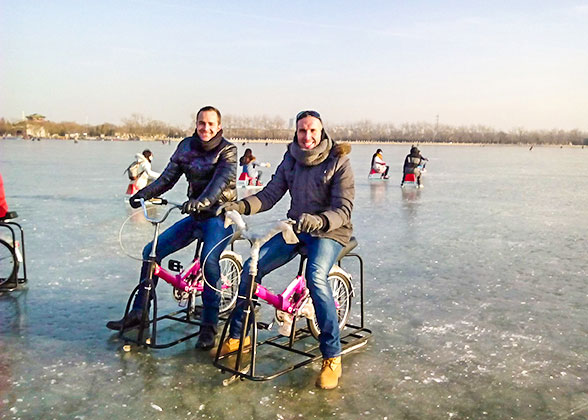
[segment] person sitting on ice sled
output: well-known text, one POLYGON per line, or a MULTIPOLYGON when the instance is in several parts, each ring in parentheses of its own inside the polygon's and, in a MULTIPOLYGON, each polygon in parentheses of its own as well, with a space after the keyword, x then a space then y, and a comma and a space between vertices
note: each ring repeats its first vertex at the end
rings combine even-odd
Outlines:
POLYGON ((419 168, 423 161, 428 161, 428 159, 422 156, 419 149, 415 146, 411 146, 410 153, 406 156, 403 167, 403 175, 401 183, 401 186, 403 186, 405 178, 407 174, 414 174, 417 182, 417 187, 422 187, 421 182, 421 171, 419 168))
POLYGON ((153 159, 153 154, 148 148, 141 153, 137 153, 133 162, 125 171, 129 178, 129 182, 126 193, 128 195, 133 195, 159 177, 160 174, 151 169, 151 163, 153 159))
POLYGON ((371 170, 370 174, 381 174, 381 178, 388 179, 389 165, 388 167, 383 159, 382 149, 377 149, 376 153, 372 157, 371 166, 371 170))
POLYGON ((261 186, 261 177, 263 173, 261 170, 257 169, 257 167, 270 167, 270 163, 258 163, 250 148, 247 148, 242 156, 239 161, 239 165, 243 168, 242 171, 244 173, 251 179, 251 185, 261 186))
MULTIPOLYGON (((226 203, 221 206, 222 211, 235 210, 242 214, 250 215, 269 210, 288 192, 291 198, 287 217, 296 220, 295 230, 301 244, 287 244, 281 234, 275 235, 261 247, 256 281, 260 281, 268 273, 292 260, 299 253, 299 246, 304 245, 307 249, 307 259, 305 275, 320 329, 319 346, 323 360, 321 372, 316 381, 316 387, 327 389, 336 388, 342 373, 341 360, 341 343, 337 312, 328 275, 340 252, 349 241, 352 233, 351 216, 355 191, 354 178, 348 154, 351 148, 349 144, 333 142, 324 129, 320 115, 315 111, 303 111, 296 116, 296 133, 275 173, 262 191, 239 201, 226 203)), ((238 304, 234 309, 229 336, 221 345, 220 356, 238 349, 243 325, 244 304, 238 304)), ((243 268, 239 292, 239 301, 243 299, 250 285, 249 266, 251 260, 247 260, 243 268)), ((250 336, 246 336, 243 346, 251 347, 250 336)))
MULTIPOLYGON (((196 129, 193 135, 184 139, 179 143, 168 164, 159 178, 129 198, 130 206, 136 208, 141 206, 139 199, 147 200, 159 196, 172 188, 183 175, 188 183, 188 200, 183 204, 182 213, 188 215, 168 228, 160 235, 156 250, 156 261, 160 263, 167 256, 187 246, 198 239, 202 240, 202 255, 206 257, 203 263, 203 271, 206 281, 202 295, 203 309, 200 316, 201 327, 195 347, 202 350, 210 349, 214 346, 219 318, 220 293, 215 289, 219 287, 221 272, 219 261, 222 252, 228 243, 232 233, 232 227, 223 227, 224 221, 215 214, 222 203, 237 200, 236 184, 237 148, 223 137, 220 111, 213 106, 205 106, 199 110, 196 116, 196 129)), ((152 241, 143 248, 143 261, 139 278, 141 286, 135 296, 131 311, 122 319, 109 321, 106 325, 108 329, 117 330, 132 328, 141 324, 143 311, 145 307, 150 284, 146 281, 150 265, 148 259, 152 249, 152 241)), ((154 276, 154 287, 158 277, 154 276)))

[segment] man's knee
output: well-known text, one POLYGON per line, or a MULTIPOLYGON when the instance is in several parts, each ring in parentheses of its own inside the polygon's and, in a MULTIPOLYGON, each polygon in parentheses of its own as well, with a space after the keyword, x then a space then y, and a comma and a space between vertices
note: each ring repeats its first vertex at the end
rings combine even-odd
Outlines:
POLYGON ((216 282, 220 276, 220 270, 219 261, 217 260, 212 259, 208 259, 205 264, 203 268, 203 271, 206 278, 212 280, 211 283, 216 282))
POLYGON ((327 268, 325 264, 314 263, 308 265, 306 275, 307 279, 311 280, 316 284, 321 284, 321 285, 326 283, 330 267, 327 268))
POLYGON ((142 255, 144 260, 148 259, 151 253, 152 247, 152 243, 150 242, 143 248, 142 255))
POLYGON ((330 288, 328 281, 330 266, 328 269, 322 265, 315 265, 308 268, 306 272, 306 278, 308 282, 308 286, 312 293, 318 295, 315 297, 321 299, 325 299, 328 297, 330 288))

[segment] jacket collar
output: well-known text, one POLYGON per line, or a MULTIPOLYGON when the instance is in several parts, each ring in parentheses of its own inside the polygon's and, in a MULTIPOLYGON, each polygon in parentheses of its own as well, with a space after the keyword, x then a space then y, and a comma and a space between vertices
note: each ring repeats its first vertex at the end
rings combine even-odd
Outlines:
POLYGON ((196 131, 194 132, 193 136, 193 143, 198 150, 206 152, 212 150, 218 146, 221 142, 223 137, 223 130, 221 129, 213 138, 205 142, 201 140, 196 131))
POLYGON ((333 142, 323 129, 321 142, 314 148, 309 150, 300 148, 296 133, 292 142, 287 148, 297 162, 304 166, 316 166, 326 160, 333 146, 333 142))

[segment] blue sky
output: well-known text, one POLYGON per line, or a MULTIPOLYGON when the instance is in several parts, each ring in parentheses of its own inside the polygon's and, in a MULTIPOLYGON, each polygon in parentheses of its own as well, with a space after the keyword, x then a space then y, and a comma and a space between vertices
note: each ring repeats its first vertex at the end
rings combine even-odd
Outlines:
POLYGON ((0 0, 0 116, 13 120, 36 111, 55 121, 71 120, 96 124, 107 121, 117 123, 135 113, 188 128, 192 113, 205 104, 216 105, 224 114, 293 117, 299 110, 311 108, 320 111, 327 124, 367 120, 397 124, 424 121, 458 125, 485 125, 499 129, 588 129, 588 0, 530 1, 282 1, 244 1, 210 2, 181 0, 91 1, 0 0))

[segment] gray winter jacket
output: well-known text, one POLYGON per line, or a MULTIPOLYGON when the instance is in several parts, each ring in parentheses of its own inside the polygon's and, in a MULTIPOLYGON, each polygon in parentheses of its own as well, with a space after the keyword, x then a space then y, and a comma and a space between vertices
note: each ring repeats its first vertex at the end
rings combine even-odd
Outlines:
POLYGON ((298 147, 295 140, 290 145, 275 173, 262 191, 244 200, 248 202, 251 214, 270 209, 289 191, 291 198, 290 208, 287 214, 289 218, 296 220, 303 212, 321 216, 327 222, 321 231, 312 233, 313 236, 328 238, 335 240, 343 245, 347 245, 352 233, 351 216, 355 191, 354 186, 354 178, 350 162, 347 156, 351 149, 350 144, 333 144, 326 158, 319 163, 309 166, 296 160, 291 151, 292 147, 298 147))

